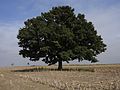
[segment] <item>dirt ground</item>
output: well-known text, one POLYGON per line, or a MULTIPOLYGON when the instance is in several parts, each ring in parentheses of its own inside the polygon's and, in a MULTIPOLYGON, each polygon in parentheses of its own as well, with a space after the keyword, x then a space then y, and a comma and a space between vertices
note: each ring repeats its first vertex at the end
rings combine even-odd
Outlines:
MULTIPOLYGON (((120 64, 115 64, 111 65, 78 65, 64 66, 64 68, 70 68, 74 69, 79 68, 84 69, 80 71, 56 71, 50 70, 46 71, 21 71, 27 69, 27 70, 35 68, 39 68, 38 66, 32 67, 18 67, 4 68, 0 68, 0 90, 120 90, 120 64), (91 70, 91 69, 95 71, 90 71, 89 72, 89 68, 91 70), (16 71, 16 70, 22 70, 17 72, 16 71), (86 70, 87 68, 88 70, 86 70)), ((44 68, 54 68, 57 66, 53 66, 51 67, 41 67, 44 68)))

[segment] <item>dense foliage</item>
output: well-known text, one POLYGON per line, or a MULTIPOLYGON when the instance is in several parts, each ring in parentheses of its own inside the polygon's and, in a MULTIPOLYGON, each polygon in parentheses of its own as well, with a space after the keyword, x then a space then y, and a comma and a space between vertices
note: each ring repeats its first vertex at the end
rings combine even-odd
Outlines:
POLYGON ((49 12, 41 13, 41 15, 31 19, 28 19, 28 20, 24 22, 25 26, 19 30, 19 33, 17 37, 19 40, 18 45, 19 43, 19 47, 23 47, 22 48, 19 53, 19 54, 23 56, 24 58, 29 57, 31 61, 37 61, 41 59, 46 63, 50 65, 58 62, 59 64, 58 69, 62 69, 62 62, 64 61, 68 62, 74 60, 82 61, 83 60, 87 60, 93 62, 97 62, 96 56, 106 50, 106 46, 103 42, 103 39, 97 33, 92 23, 93 22, 89 22, 86 20, 84 15, 79 13, 78 15, 75 14, 73 9, 71 7, 67 6, 61 6, 57 7, 53 7, 52 10, 47 11, 49 12))

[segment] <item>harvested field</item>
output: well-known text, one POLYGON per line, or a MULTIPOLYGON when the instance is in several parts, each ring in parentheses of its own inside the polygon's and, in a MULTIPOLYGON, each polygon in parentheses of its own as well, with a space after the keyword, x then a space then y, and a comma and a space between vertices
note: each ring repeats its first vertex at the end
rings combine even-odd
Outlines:
POLYGON ((94 65, 67 65, 63 66, 63 71, 58 71, 56 70, 57 66, 44 66, 24 67, 19 67, 5 68, 1 68, 0 71, 0 90, 120 90, 120 64, 102 65, 103 64, 98 65, 96 64, 94 65))

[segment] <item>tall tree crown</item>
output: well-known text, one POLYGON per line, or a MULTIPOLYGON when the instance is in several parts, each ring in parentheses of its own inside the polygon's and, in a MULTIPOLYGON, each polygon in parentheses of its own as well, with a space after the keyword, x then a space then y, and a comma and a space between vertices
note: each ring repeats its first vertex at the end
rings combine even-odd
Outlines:
POLYGON ((79 13, 77 16, 74 12, 74 9, 69 6, 61 6, 57 7, 53 7, 52 10, 47 11, 49 12, 41 13, 41 15, 31 19, 28 19, 28 20, 24 22, 25 26, 19 30, 19 33, 17 37, 19 40, 18 45, 19 43, 19 47, 23 47, 22 48, 19 53, 21 55, 24 57, 28 57, 31 59, 29 60, 35 61, 39 60, 41 57, 42 61, 43 61, 48 64, 54 64, 60 61, 65 61, 67 62, 78 59, 79 61, 86 60, 93 62, 97 62, 96 56, 106 50, 106 46, 103 42, 103 40, 100 35, 97 35, 97 32, 94 27, 92 23, 93 22, 89 22, 85 19, 85 15, 79 13))

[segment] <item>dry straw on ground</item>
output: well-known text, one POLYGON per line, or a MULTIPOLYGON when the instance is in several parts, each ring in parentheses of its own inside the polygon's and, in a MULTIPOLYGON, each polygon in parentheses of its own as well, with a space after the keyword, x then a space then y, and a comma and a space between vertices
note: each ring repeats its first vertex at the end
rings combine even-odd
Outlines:
MULTIPOLYGON (((30 83, 32 84, 28 86, 31 88, 37 88, 34 90, 41 90, 38 86, 39 85, 47 86, 45 88, 44 86, 42 90, 116 90, 120 90, 120 66, 119 64, 117 65, 80 65, 64 66, 64 70, 62 71, 58 71, 56 70, 56 66, 48 67, 18 67, 12 68, 12 71, 11 73, 10 70, 8 70, 9 72, 5 71, 0 73, 0 78, 4 78, 8 75, 8 78, 12 78, 12 77, 19 80, 24 80, 21 82, 27 83, 25 84, 30 84, 30 83), (47 88, 48 86, 49 88, 49 89, 47 88), (33 84, 35 85, 32 85, 33 84)), ((14 79, 10 79, 8 83, 9 83, 11 87, 17 86, 18 87, 20 86, 15 84, 16 81, 14 79)), ((13 89, 11 90, 16 90, 14 89, 13 89)), ((2 80, 4 79, 0 79, 2 80)), ((19 90, 18 88, 17 90, 19 90)), ((24 88, 23 90, 25 90, 24 88)))

